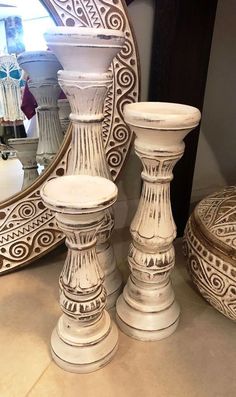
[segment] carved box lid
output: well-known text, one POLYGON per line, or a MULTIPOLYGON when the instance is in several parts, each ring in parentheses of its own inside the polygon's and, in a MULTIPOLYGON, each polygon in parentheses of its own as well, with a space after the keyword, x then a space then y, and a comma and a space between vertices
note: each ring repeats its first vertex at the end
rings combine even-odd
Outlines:
POLYGON ((222 251, 222 253, 230 256, 235 262, 236 267, 236 187, 232 186, 226 188, 207 197, 200 202, 195 209, 192 218, 192 222, 196 224, 194 229, 198 232, 198 236, 203 243, 203 239, 207 243, 209 248, 213 251, 216 249, 222 251))

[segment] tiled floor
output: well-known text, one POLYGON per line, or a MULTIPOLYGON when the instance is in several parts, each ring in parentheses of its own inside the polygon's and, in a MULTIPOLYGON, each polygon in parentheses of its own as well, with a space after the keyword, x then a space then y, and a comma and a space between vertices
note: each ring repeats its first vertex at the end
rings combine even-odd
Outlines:
MULTIPOLYGON (((51 359, 49 348, 50 334, 60 314, 58 302, 58 278, 66 251, 62 247, 30 266, 17 272, 0 277, 0 397, 73 397, 191 397, 236 397, 236 325, 220 314, 205 302, 194 289, 189 279, 181 252, 181 241, 177 240, 176 245, 177 252, 176 267, 172 278, 177 297, 182 309, 181 322, 176 332, 170 337, 162 341, 148 343, 136 341, 120 333, 119 350, 111 363, 106 367, 94 373, 84 375, 70 374, 57 367, 51 359)), ((127 277, 126 259, 129 234, 122 232, 114 232, 115 250, 119 265, 125 277, 127 277)))

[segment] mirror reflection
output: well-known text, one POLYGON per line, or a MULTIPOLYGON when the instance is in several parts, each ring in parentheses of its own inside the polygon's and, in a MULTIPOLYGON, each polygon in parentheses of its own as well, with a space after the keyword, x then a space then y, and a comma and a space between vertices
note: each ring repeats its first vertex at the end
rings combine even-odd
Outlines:
POLYGON ((70 107, 58 84, 57 77, 57 72, 61 67, 55 56, 47 49, 43 34, 48 29, 55 24, 39 0, 1 0, 0 5, 0 139, 0 179, 1 183, 0 196, 0 201, 4 201, 11 196, 28 187, 50 163, 60 147, 69 122, 70 107))

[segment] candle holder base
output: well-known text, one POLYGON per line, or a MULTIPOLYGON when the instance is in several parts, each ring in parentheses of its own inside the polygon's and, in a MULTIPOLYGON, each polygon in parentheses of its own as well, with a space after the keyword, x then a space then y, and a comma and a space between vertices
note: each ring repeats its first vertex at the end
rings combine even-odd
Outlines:
POLYGON ((98 370, 110 362, 117 351, 118 345, 118 330, 114 322, 110 320, 110 317, 106 311, 99 320, 89 327, 89 333, 86 324, 84 327, 73 329, 73 320, 68 320, 63 314, 59 319, 57 327, 53 330, 51 338, 51 351, 54 361, 65 371, 77 373, 89 373, 98 370))
POLYGON ((180 316, 180 308, 178 303, 176 302, 170 282, 161 288, 147 288, 137 287, 130 278, 124 289, 123 294, 117 299, 117 313, 116 318, 119 328, 126 334, 136 339, 144 341, 152 341, 164 339, 174 333, 178 325, 180 316), (158 297, 161 297, 165 300, 162 302, 158 301, 158 297))

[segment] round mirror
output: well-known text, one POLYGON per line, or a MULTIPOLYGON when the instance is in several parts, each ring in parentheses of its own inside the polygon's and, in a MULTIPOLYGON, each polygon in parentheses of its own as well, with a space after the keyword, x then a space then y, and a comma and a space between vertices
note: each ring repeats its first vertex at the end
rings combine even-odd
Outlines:
POLYGON ((51 162, 59 150, 69 123, 70 106, 58 84, 57 77, 57 72, 61 67, 54 54, 48 51, 43 35, 45 31, 54 25, 54 21, 39 0, 30 0, 30 8, 28 0, 13 1, 5 0, 0 3, 0 28, 1 32, 0 51, 0 177, 2 189, 0 191, 0 202, 4 201, 13 195, 25 189, 31 185, 51 162))
MULTIPOLYGON (((124 104, 137 101, 139 96, 139 61, 132 29, 127 14, 125 0, 99 0, 100 7, 96 0, 83 1, 69 0, 1 0, 0 7, 2 13, 1 38, 6 36, 5 45, 1 51, 5 52, 7 48, 6 15, 6 10, 10 11, 9 17, 13 24, 10 36, 9 46, 15 43, 14 58, 25 72, 29 89, 35 96, 34 100, 38 102, 36 107, 41 107, 36 125, 45 122, 44 112, 45 104, 40 102, 39 94, 42 89, 39 83, 38 75, 44 76, 45 70, 50 73, 60 67, 54 57, 45 48, 32 47, 36 42, 45 44, 41 34, 53 23, 49 16, 59 25, 99 28, 99 27, 122 30, 125 35, 125 42, 121 52, 114 59, 110 67, 112 81, 104 102, 104 118, 102 130, 106 157, 112 179, 116 179, 125 161, 132 138, 132 134, 124 121, 123 114, 124 104), (26 28, 24 20, 30 11, 36 13, 30 28, 26 28), (22 42, 27 30, 30 35, 28 39, 31 47, 26 47, 26 42, 22 42), (34 74, 31 67, 33 62, 37 65, 38 74, 34 74), (22 7, 24 10, 19 16, 14 13, 22 7), (49 14, 41 7, 40 3, 48 10, 49 14), (36 30, 37 23, 42 26, 36 30), (18 51, 21 55, 17 59, 18 51), (36 22, 39 16, 40 21, 36 22), (23 6, 27 5, 28 9, 23 6)), ((40 189, 47 180, 69 173, 69 165, 71 157, 71 135, 72 128, 71 123, 63 139, 59 144, 57 154, 51 150, 41 150, 41 146, 36 140, 40 138, 27 130, 26 136, 10 134, 9 139, 10 153, 7 159, 0 158, 0 164, 8 173, 1 173, 0 220, 0 274, 4 273, 28 264, 55 247, 64 240, 64 236, 57 226, 54 213, 45 207, 40 196, 40 189), (17 164, 21 179, 15 168, 11 169, 6 167, 13 163, 17 164), (24 175, 28 176, 28 184, 24 184, 24 175), (24 171, 22 164, 25 160, 24 171)), ((55 100, 51 110, 52 114, 60 101, 60 109, 59 113, 60 125, 63 126, 62 119, 68 110, 65 98, 61 98, 55 106, 55 100)), ((46 89, 55 98, 58 93, 58 87, 54 77, 50 75, 50 88, 46 89)), ((47 133, 52 133, 52 128, 46 128, 47 133)))

